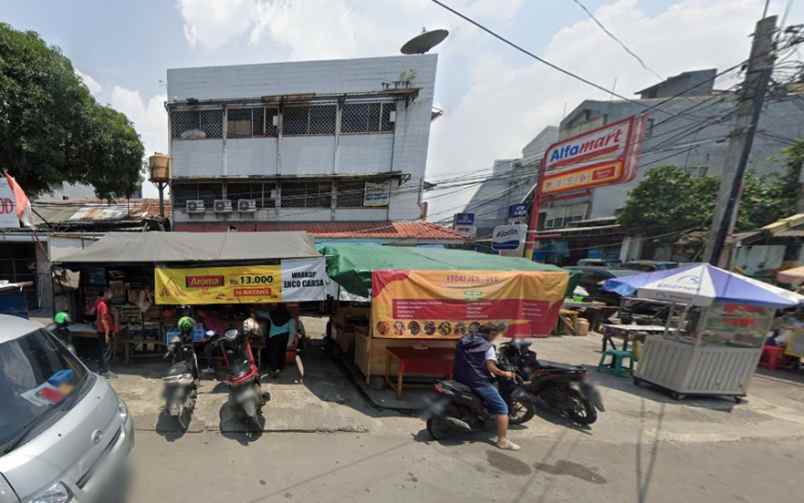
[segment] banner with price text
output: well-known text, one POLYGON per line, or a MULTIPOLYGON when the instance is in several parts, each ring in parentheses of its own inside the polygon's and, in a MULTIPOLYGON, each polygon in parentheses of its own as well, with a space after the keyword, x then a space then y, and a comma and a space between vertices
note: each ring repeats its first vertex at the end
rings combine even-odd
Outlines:
POLYGON ((157 304, 168 305, 239 304, 252 304, 322 300, 326 298, 326 287, 328 280, 326 275, 324 257, 311 259, 293 259, 283 260, 281 265, 256 265, 184 268, 155 267, 155 295, 157 304))
POLYGON ((371 313, 374 338, 389 338, 457 339, 485 323, 505 327, 504 337, 548 336, 555 326, 570 276, 564 271, 488 271, 464 270, 374 270, 372 274, 372 296, 371 313))

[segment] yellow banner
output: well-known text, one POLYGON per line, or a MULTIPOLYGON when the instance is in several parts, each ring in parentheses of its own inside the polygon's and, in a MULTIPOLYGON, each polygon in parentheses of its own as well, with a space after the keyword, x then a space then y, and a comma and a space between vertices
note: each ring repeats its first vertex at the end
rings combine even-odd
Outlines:
POLYGON ((548 336, 556 324, 569 278, 567 272, 537 271, 498 272, 465 270, 453 271, 401 271, 389 270, 372 272, 372 320, 373 336, 381 338, 408 338, 455 339, 467 334, 472 328, 485 324, 505 325, 505 336, 548 336))
POLYGON ((272 303, 281 301, 281 286, 282 282, 280 265, 257 265, 249 266, 212 267, 206 268, 155 268, 155 295, 157 304, 177 305, 220 304, 237 304, 272 303))

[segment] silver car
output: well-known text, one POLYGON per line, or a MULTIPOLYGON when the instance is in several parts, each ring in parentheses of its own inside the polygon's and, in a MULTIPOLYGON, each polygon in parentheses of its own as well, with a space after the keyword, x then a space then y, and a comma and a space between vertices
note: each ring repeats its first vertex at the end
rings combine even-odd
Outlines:
POLYGON ((125 404, 106 381, 92 372, 52 334, 35 322, 12 316, 0 315, 0 503, 64 503, 107 502, 120 500, 126 489, 127 458, 134 445, 133 424, 125 404))

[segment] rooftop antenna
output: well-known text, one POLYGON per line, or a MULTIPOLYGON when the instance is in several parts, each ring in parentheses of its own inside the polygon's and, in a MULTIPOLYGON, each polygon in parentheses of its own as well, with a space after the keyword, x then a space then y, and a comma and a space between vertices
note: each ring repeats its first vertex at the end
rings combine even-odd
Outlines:
POLYGON ((405 43, 401 48, 401 53, 406 55, 419 54, 424 54, 443 41, 449 34, 448 30, 444 29, 437 29, 429 31, 423 28, 422 33, 414 37, 405 43))

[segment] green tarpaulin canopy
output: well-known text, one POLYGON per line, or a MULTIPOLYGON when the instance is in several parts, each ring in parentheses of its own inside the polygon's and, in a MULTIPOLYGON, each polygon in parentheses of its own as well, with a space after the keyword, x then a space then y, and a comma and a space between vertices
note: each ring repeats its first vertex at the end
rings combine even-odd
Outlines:
POLYGON ((573 290, 577 282, 577 274, 552 265, 537 263, 524 258, 510 257, 480 253, 472 251, 440 248, 402 247, 362 244, 329 244, 319 248, 319 252, 326 256, 328 275, 350 293, 364 297, 370 297, 372 271, 388 269, 409 270, 480 270, 503 271, 563 271, 570 274, 569 293, 573 290))

